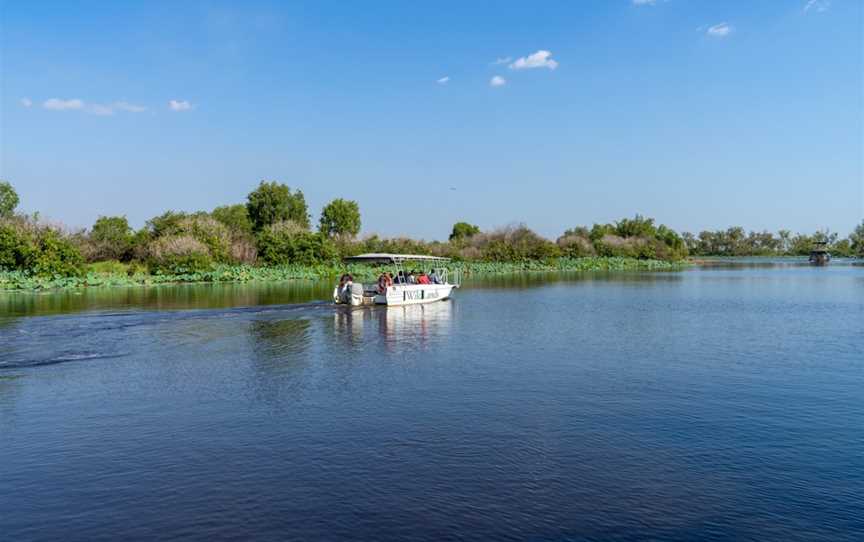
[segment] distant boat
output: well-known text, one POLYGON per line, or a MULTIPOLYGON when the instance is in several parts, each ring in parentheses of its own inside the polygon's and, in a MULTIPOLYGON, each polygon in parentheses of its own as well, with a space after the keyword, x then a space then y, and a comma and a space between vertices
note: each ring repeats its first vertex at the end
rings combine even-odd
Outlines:
POLYGON ((814 265, 820 266, 827 265, 831 258, 831 256, 827 249, 827 242, 815 242, 813 248, 810 253, 809 262, 814 265))
POLYGON ((459 287, 459 276, 458 272, 449 277, 448 269, 442 265, 450 261, 449 258, 422 255, 375 253, 343 258, 347 262, 390 265, 394 268, 393 276, 395 280, 389 284, 384 283, 366 284, 356 283, 351 280, 342 282, 334 289, 333 296, 335 303, 355 306, 375 304, 393 306, 421 304, 449 299, 453 290, 459 287), (410 282, 416 279, 409 271, 403 268, 403 262, 416 262, 420 265, 428 264, 437 267, 434 274, 428 283, 410 282))

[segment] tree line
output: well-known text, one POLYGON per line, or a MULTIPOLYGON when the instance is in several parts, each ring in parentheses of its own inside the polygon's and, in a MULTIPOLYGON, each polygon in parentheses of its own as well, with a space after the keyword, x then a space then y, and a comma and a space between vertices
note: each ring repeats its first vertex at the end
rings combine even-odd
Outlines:
POLYGON ((745 231, 741 228, 681 234, 640 214, 611 223, 569 228, 553 242, 520 223, 485 232, 469 222, 456 222, 447 241, 428 242, 406 238, 357 237, 362 226, 358 202, 336 198, 323 207, 315 229, 303 193, 280 183, 263 181, 247 195, 245 203, 220 206, 210 211, 191 212, 167 211, 147 221, 144 227, 134 231, 124 216, 100 216, 88 230, 70 231, 15 212, 20 199, 10 184, 0 181, 0 269, 28 272, 35 275, 72 276, 83 273, 88 263, 121 262, 128 265, 130 273, 143 269, 155 274, 185 274, 232 264, 279 266, 288 264, 317 265, 364 252, 383 252, 429 254, 470 261, 515 262, 557 258, 614 257, 679 261, 689 255, 724 256, 807 254, 815 241, 824 241, 839 255, 864 255, 864 222, 846 239, 824 231, 811 235, 745 231))

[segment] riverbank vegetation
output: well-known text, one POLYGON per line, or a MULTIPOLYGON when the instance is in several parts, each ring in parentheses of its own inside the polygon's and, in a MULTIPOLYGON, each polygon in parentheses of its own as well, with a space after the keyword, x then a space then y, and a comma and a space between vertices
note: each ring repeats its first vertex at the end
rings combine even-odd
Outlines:
MULTIPOLYGON (((333 276, 345 269, 340 258, 367 252, 413 253, 450 257, 468 273, 500 273, 520 271, 658 269, 675 269, 690 255, 799 254, 821 236, 841 253, 864 253, 864 223, 848 239, 838 240, 836 235, 792 236, 787 232, 744 235, 743 228, 683 235, 640 215, 612 223, 570 228, 555 240, 546 239, 521 223, 486 231, 465 221, 455 224, 447 241, 427 241, 405 238, 357 237, 362 224, 358 202, 335 198, 323 208, 315 231, 303 193, 276 182, 261 182, 242 203, 221 206, 209 211, 190 212, 167 211, 147 221, 143 228, 134 231, 124 216, 100 216, 90 229, 75 231, 39 220, 38 215, 15 214, 19 198, 10 184, 0 182, 0 289, 19 289, 184 282, 308 279, 333 276)), ((367 266, 351 269, 361 279, 374 278, 375 271, 367 266)))

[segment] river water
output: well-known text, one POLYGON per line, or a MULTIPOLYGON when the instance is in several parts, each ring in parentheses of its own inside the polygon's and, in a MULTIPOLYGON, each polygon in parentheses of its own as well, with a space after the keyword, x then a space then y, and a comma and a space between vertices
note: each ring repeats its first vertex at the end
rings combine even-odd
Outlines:
POLYGON ((505 277, 469 283, 450 301, 416 307, 345 309, 326 304, 330 284, 222 285, 93 290, 75 294, 0 294, 0 539, 7 540, 471 540, 861 540, 864 536, 864 266, 838 264, 819 269, 803 265, 718 265, 679 272, 505 277))

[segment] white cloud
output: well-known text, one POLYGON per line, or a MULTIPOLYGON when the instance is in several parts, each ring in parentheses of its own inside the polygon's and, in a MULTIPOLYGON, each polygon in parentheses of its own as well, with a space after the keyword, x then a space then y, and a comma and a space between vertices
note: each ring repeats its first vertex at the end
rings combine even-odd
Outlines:
POLYGON ((442 85, 446 85, 449 82, 450 78, 449 76, 445 76, 441 78, 436 80, 437 83, 442 85))
POLYGON ((489 84, 493 87, 497 87, 504 86, 507 81, 502 77, 497 75, 492 77, 489 84))
MULTIPOLYGON (((113 115, 116 111, 121 111, 133 113, 138 113, 146 111, 146 107, 124 101, 119 101, 107 104, 91 103, 87 103, 79 99, 72 99, 66 100, 55 98, 47 99, 42 105, 46 109, 58 111, 71 110, 81 110, 87 113, 102 116, 106 116, 113 115)), ((22 105, 29 107, 25 100, 30 104, 33 103, 28 99, 22 99, 22 105)))
POLYGON ((544 50, 538 50, 538 51, 526 57, 519 58, 508 66, 512 69, 517 70, 521 69, 546 68, 553 70, 558 67, 558 62, 550 58, 551 52, 544 50))
POLYGON ((656 4, 656 0, 632 0, 632 4, 637 6, 648 5, 654 5, 656 4))
POLYGON ((19 99, 20 104, 24 107, 26 108, 30 108, 33 104, 32 100, 26 97, 19 99))
POLYGON ((177 112, 189 110, 192 108, 192 104, 188 101, 184 100, 175 100, 171 99, 168 104, 171 110, 177 112))
POLYGON ((44 109, 63 111, 64 110, 79 110, 84 108, 84 102, 79 99, 73 99, 65 100, 56 98, 52 98, 45 101, 43 104, 44 109))
POLYGON ((144 106, 133 104, 124 101, 120 101, 113 104, 113 108, 117 110, 129 112, 134 113, 139 113, 144 112, 148 109, 144 106))
POLYGON ((506 57, 501 57, 496 59, 492 64, 493 65, 498 65, 510 63, 512 59, 512 57, 508 56, 506 57))
POLYGON ((734 29, 732 26, 727 23, 723 22, 709 27, 706 32, 709 36, 721 38, 725 37, 732 33, 734 29))
POLYGON ((817 12, 824 12, 829 9, 831 4, 830 0, 807 0, 803 10, 805 13, 813 10, 817 12))

